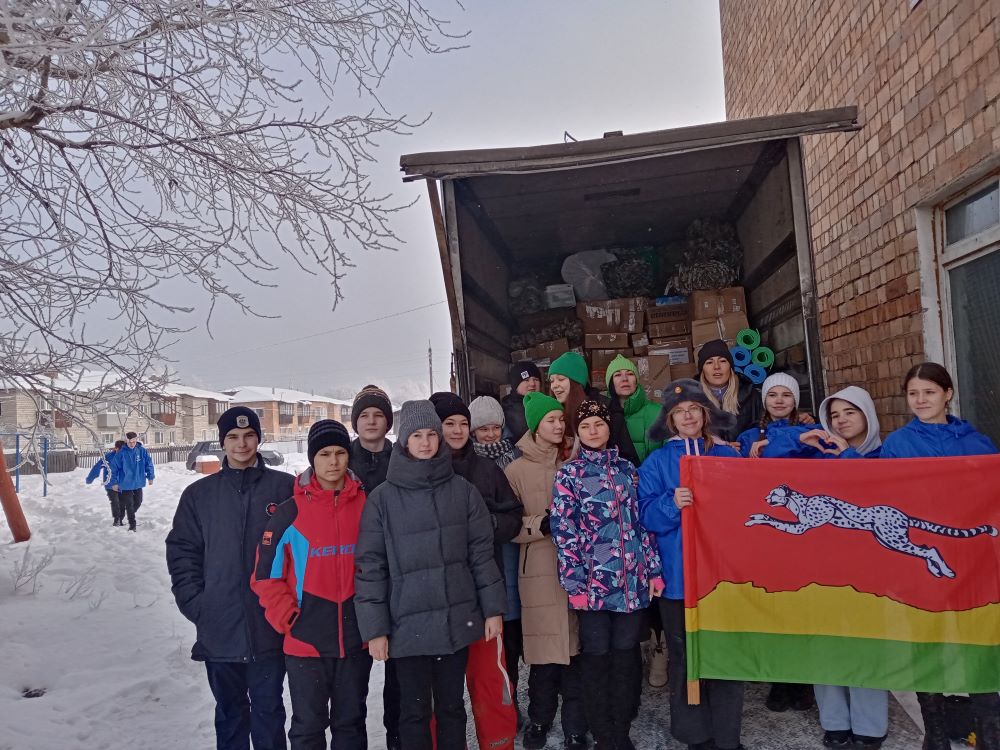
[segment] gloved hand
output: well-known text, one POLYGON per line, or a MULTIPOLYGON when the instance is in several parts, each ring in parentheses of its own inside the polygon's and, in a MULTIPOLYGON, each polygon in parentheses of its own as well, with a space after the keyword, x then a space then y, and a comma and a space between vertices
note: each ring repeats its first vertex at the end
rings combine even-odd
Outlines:
POLYGON ((546 536, 550 536, 551 532, 551 523, 548 511, 540 523, 539 528, 542 534, 546 536))

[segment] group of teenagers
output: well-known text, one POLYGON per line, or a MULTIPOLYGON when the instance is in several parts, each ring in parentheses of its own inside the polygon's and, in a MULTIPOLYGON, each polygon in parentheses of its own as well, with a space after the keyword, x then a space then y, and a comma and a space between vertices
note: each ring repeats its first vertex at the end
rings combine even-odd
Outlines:
MULTIPOLYGON (((799 409, 799 384, 789 373, 773 373, 758 389, 738 376, 728 346, 718 339, 698 350, 697 379, 679 379, 665 387, 660 405, 648 400, 633 362, 618 356, 606 370, 606 392, 594 390, 585 358, 571 351, 550 363, 547 395, 535 363, 519 362, 511 369, 511 392, 500 401, 482 395, 467 405, 452 392, 402 405, 393 446, 385 437, 394 422, 390 403, 382 390, 369 385, 354 399, 354 441, 338 421, 314 423, 308 438, 309 468, 296 478, 268 469, 255 453, 261 430, 254 412, 235 406, 219 419, 220 440, 227 455, 220 473, 194 482, 183 494, 166 545, 177 606, 198 628, 193 658, 204 660, 215 699, 218 748, 284 748, 281 684, 287 671, 293 714, 288 735, 293 749, 324 749, 329 727, 334 748, 367 748, 366 703, 372 660, 385 661, 383 704, 387 748, 459 750, 466 747, 466 685, 480 748, 511 748, 523 722, 517 699, 518 663, 529 665, 523 747, 541 749, 559 713, 566 750, 606 750, 634 749, 629 730, 639 711, 643 669, 641 642, 651 638, 666 650, 671 734, 693 750, 740 749, 744 683, 703 679, 700 704, 687 704, 681 513, 697 502, 696 489, 680 485, 680 462, 684 455, 758 459, 926 457, 996 453, 989 439, 947 412, 954 393, 951 378, 942 366, 925 362, 906 373, 902 388, 914 419, 882 441, 873 399, 863 388, 849 386, 822 401, 817 420, 799 409)), ((861 688, 772 684, 766 706, 773 711, 810 708, 815 695, 825 747, 880 747, 888 732, 888 692, 861 688)), ((972 695, 980 749, 1000 750, 1000 695, 972 695)), ((919 694, 925 729, 924 750, 949 750, 943 695, 919 694)))

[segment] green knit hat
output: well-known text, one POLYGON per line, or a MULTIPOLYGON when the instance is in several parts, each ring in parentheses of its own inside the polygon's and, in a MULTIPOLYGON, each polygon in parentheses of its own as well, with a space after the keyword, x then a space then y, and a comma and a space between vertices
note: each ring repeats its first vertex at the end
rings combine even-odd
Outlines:
POLYGON ((610 391, 613 376, 616 372, 627 370, 633 373, 638 380, 639 374, 636 364, 629 359, 619 354, 609 363, 606 372, 606 384, 610 391))
POLYGON ((524 395, 523 401, 526 420, 529 430, 534 434, 539 424, 547 414, 553 411, 563 411, 563 406, 554 398, 539 392, 530 392, 524 395))
POLYGON ((548 371, 549 378, 553 375, 561 375, 585 387, 589 382, 589 368, 586 361, 583 356, 578 353, 572 351, 563 354, 552 362, 548 371))

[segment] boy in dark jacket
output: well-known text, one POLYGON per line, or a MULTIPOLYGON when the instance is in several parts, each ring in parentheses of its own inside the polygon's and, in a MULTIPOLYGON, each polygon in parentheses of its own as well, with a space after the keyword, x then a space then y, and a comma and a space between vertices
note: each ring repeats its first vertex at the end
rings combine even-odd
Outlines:
POLYGON ((284 750, 286 743, 284 734, 285 712, 282 697, 285 668, 282 653, 282 636, 267 623, 264 613, 250 587, 257 545, 278 503, 292 495, 294 476, 268 468, 256 450, 262 434, 256 413, 245 407, 232 407, 218 418, 219 439, 225 453, 221 471, 192 483, 183 492, 166 542, 167 562, 178 610, 198 628, 191 658, 205 662, 209 683, 216 701, 215 722, 218 750, 246 750, 250 738, 255 750, 284 750))
POLYGON ((401 692, 400 736, 405 750, 429 750, 432 746, 430 724, 432 709, 436 720, 437 750, 464 750, 466 726, 463 690, 469 644, 482 638, 490 641, 500 635, 506 595, 504 585, 493 556, 493 531, 489 513, 477 489, 454 473, 450 450, 443 443, 441 422, 429 400, 404 403, 399 426, 400 442, 394 447, 386 482, 371 494, 363 511, 357 551, 356 608, 362 638, 367 639, 372 657, 379 660, 394 659, 401 692))
POLYGON ((90 484, 100 476, 104 485, 110 504, 113 517, 113 526, 123 526, 123 519, 125 515, 125 509, 121 501, 120 494, 113 486, 113 479, 111 475, 111 462, 119 449, 125 445, 125 441, 117 439, 113 449, 105 454, 103 458, 94 465, 86 478, 86 484, 90 484))
POLYGON ((335 420, 321 420, 311 426, 308 437, 309 468, 296 479, 293 498, 281 504, 267 525, 258 548, 257 564, 251 584, 265 610, 267 621, 284 636, 284 653, 293 713, 289 734, 292 750, 324 750, 327 726, 332 729, 332 746, 342 750, 367 750, 366 701, 372 660, 361 639, 354 610, 355 549, 365 494, 357 480, 348 471, 350 439, 345 427, 335 420))

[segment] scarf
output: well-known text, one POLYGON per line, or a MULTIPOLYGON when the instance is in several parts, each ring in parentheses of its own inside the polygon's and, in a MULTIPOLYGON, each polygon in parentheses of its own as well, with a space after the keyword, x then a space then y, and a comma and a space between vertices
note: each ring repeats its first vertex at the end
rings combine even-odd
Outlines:
POLYGON ((501 470, 505 468, 516 459, 516 449, 509 439, 503 439, 495 443, 487 444, 474 442, 473 447, 476 454, 480 456, 494 461, 501 470))

